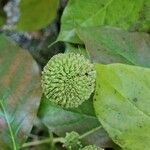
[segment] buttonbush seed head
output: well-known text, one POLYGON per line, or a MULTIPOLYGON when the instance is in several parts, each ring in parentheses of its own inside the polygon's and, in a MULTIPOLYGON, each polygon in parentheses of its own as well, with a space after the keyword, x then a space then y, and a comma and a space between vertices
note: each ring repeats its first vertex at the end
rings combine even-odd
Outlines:
POLYGON ((80 135, 76 132, 73 131, 69 133, 66 133, 64 145, 68 150, 76 150, 82 147, 82 145, 80 141, 80 135))
POLYGON ((90 63, 90 61, 83 56, 79 54, 69 53, 65 53, 67 54, 59 54, 52 57, 45 67, 42 73, 42 85, 43 91, 46 97, 47 98, 51 101, 63 107, 70 108, 77 107, 82 104, 85 100, 89 99, 89 98, 91 94, 94 90, 95 84, 96 72, 94 68, 94 65, 90 63))
POLYGON ((91 145, 87 146, 79 150, 104 150, 102 149, 101 148, 94 145, 91 145))

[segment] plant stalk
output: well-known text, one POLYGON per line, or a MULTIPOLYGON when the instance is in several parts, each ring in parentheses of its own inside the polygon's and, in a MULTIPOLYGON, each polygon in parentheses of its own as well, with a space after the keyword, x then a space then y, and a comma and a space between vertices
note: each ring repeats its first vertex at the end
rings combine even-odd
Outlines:
MULTIPOLYGON (((55 138, 49 137, 51 138, 48 138, 43 140, 33 141, 35 142, 30 142, 23 144, 22 148, 30 147, 31 146, 35 146, 43 144, 52 143, 51 140, 53 140, 53 144, 60 143, 64 143, 64 138, 63 137, 55 138)), ((80 139, 82 139, 91 134, 102 128, 102 126, 98 126, 100 127, 97 127, 87 132, 80 136, 80 139)))
MULTIPOLYGON (((45 144, 51 143, 51 137, 43 140, 39 140, 31 142, 30 142, 23 144, 22 148, 24 148, 34 146, 45 144)), ((63 143, 64 143, 64 138, 60 137, 61 138, 55 138, 53 139, 53 143, 60 143, 58 142, 63 143)))

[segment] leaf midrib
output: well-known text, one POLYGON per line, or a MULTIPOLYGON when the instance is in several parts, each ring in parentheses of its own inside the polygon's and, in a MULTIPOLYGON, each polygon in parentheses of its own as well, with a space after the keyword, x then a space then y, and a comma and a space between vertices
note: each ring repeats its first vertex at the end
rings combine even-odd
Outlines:
POLYGON ((5 119, 9 130, 12 142, 13 146, 13 149, 16 150, 17 150, 17 146, 15 140, 13 132, 11 125, 7 116, 7 113, 3 104, 2 100, 0 100, 0 104, 2 108, 2 110, 4 114, 5 119))

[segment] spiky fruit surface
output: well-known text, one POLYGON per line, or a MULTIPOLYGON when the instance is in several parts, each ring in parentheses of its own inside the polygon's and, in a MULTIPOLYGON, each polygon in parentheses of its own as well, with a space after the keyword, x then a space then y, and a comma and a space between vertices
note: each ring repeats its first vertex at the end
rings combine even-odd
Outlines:
POLYGON ((103 149, 98 147, 94 145, 91 145, 87 146, 79 150, 103 150, 103 149))
POLYGON ((85 100, 89 99, 90 95, 94 91, 96 75, 96 72, 94 68, 94 65, 90 63, 90 61, 83 56, 79 54, 69 53, 65 53, 67 54, 59 54, 52 57, 45 67, 42 73, 42 85, 43 91, 46 97, 51 101, 63 107, 70 108, 77 107, 82 104, 85 100))

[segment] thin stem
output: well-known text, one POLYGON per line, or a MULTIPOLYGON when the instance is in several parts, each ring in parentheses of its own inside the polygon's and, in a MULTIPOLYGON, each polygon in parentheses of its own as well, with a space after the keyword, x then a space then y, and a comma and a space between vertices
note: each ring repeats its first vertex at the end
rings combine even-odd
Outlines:
MULTIPOLYGON (((30 142, 23 144, 22 148, 33 146, 39 145, 43 144, 52 143, 51 139, 52 141, 53 139, 53 144, 60 143, 64 143, 65 141, 63 137, 55 138, 49 137, 51 138, 48 138, 43 140, 33 141, 35 142, 30 142)), ((102 128, 102 126, 98 126, 100 127, 97 127, 87 132, 80 136, 80 139, 82 139, 87 136, 93 133, 102 128)))
MULTIPOLYGON (((23 144, 22 148, 26 148, 27 147, 40 145, 45 144, 51 143, 51 137, 43 140, 39 140, 32 142, 30 142, 23 144)), ((53 143, 59 143, 57 142, 64 143, 64 138, 54 138, 53 141, 53 143)))
POLYGON ((47 138, 49 139, 39 140, 32 142, 30 142, 23 144, 22 148, 33 146, 39 145, 43 144, 50 143, 51 138, 47 138))
POLYGON ((87 136, 93 133, 102 128, 102 126, 98 126, 100 127, 97 127, 87 132, 80 136, 80 139, 82 139, 87 136))
POLYGON ((65 139, 62 137, 58 137, 60 138, 55 138, 53 139, 53 143, 60 143, 58 142, 63 143, 65 142, 65 139))
POLYGON ((51 140, 50 139, 51 143, 51 146, 53 149, 54 145, 53 138, 54 140, 53 134, 50 130, 49 132, 49 136, 51 140))

